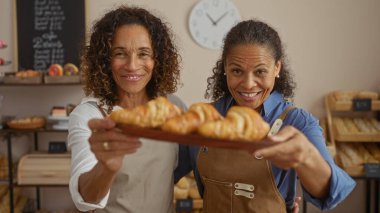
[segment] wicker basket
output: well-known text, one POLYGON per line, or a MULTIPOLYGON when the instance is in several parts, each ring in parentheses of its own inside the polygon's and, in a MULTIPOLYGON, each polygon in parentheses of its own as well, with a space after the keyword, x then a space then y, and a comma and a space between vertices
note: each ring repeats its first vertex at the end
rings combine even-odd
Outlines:
POLYGON ((42 117, 31 117, 29 118, 18 119, 12 120, 7 122, 8 127, 15 129, 35 129, 44 127, 46 123, 46 119, 42 117))

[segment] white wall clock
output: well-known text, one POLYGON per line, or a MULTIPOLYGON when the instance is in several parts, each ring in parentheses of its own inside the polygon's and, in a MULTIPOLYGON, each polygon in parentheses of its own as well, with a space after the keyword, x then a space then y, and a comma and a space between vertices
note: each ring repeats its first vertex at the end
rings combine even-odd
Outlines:
POLYGON ((205 48, 213 49, 217 49, 221 48, 223 39, 225 35, 231 28, 233 26, 238 23, 241 19, 239 11, 236 7, 231 0, 200 0, 192 9, 190 13, 189 20, 188 24, 190 33, 194 41, 201 46, 205 48))

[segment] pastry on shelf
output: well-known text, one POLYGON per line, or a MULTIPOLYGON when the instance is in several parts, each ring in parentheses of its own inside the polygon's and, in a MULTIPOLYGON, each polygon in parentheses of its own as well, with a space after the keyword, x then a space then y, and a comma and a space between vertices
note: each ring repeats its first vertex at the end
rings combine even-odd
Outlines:
POLYGON ((72 76, 77 75, 79 74, 79 70, 77 66, 71 63, 68 63, 64 65, 63 68, 63 72, 65 76, 72 76))
POLYGON ((182 177, 174 187, 174 199, 187 199, 189 195, 190 183, 187 177, 182 177))
POLYGON ((44 127, 46 123, 46 119, 44 117, 40 116, 29 116, 31 117, 27 117, 21 118, 13 119, 7 122, 7 124, 10 128, 19 129, 33 129, 40 128, 44 127))
POLYGON ((32 70, 28 70, 24 71, 19 71, 15 73, 16 78, 17 77, 24 78, 36 77, 40 77, 41 76, 41 72, 40 71, 32 70))
POLYGON ((51 115, 53 117, 67 117, 67 111, 65 107, 61 106, 54 106, 51 110, 50 116, 51 115))

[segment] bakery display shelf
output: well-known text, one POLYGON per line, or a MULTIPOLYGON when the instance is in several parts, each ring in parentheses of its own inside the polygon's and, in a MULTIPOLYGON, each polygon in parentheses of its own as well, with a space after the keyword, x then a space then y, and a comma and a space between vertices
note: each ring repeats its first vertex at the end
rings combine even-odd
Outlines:
POLYGON ((13 133, 27 133, 44 132, 60 132, 67 133, 67 129, 53 129, 50 127, 44 127, 46 128, 30 129, 14 129, 10 128, 0 129, 0 133, 2 134, 13 133))
POLYGON ((333 126, 334 126, 333 131, 334 131, 335 139, 338 142, 380 142, 380 132, 356 132, 348 131, 350 132, 344 131, 342 126, 337 124, 338 123, 334 123, 333 126))
MULTIPOLYGON (((335 111, 353 111, 353 101, 345 100, 344 101, 342 100, 340 101, 335 99, 333 93, 330 93, 327 97, 326 101, 330 110, 335 111)), ((380 110, 380 100, 371 100, 371 110, 375 111, 380 110)))
POLYGON ((35 84, 40 84, 44 81, 43 80, 42 76, 30 77, 18 77, 11 75, 5 75, 2 80, 3 84, 16 84, 14 85, 21 84, 30 84, 28 85, 35 84))
POLYGON ((69 76, 46 76, 45 74, 44 79, 44 83, 47 84, 80 84, 81 82, 81 76, 77 75, 69 76))
POLYGON ((67 86, 84 85, 80 82, 76 82, 70 83, 64 82, 66 83, 42 83, 44 82, 36 83, 5 83, 0 81, 0 86, 5 87, 10 87, 8 86, 17 87, 22 87, 29 86, 27 87, 34 86, 32 87, 47 86, 67 86))

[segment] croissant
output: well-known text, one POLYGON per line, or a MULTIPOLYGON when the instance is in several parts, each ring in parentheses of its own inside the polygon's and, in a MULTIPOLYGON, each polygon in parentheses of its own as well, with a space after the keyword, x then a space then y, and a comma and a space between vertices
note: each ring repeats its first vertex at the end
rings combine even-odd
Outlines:
POLYGON ((183 114, 170 119, 162 125, 162 130, 180 134, 187 134, 193 132, 202 124, 206 122, 213 121, 217 120, 222 118, 218 111, 210 104, 206 103, 195 103, 197 104, 192 104, 187 112, 183 114))
POLYGON ((251 141, 259 141, 264 138, 267 134, 269 130, 269 124, 264 121, 258 112, 250 108, 242 106, 232 106, 228 112, 225 119, 206 123, 201 125, 198 129, 198 133, 204 136, 216 138, 229 139, 241 139, 251 141))
POLYGON ((143 105, 138 106, 132 109, 124 109, 115 111, 110 114, 110 118, 117 123, 130 124, 142 127, 153 127, 153 128, 161 126, 166 120, 176 116, 182 113, 180 109, 169 101, 164 97, 158 97, 155 99, 150 101, 143 105))

